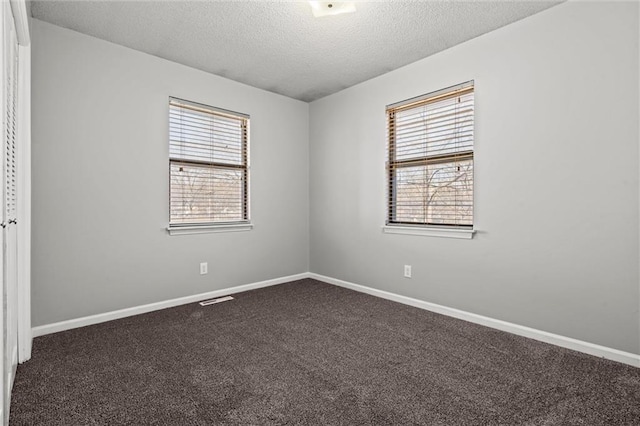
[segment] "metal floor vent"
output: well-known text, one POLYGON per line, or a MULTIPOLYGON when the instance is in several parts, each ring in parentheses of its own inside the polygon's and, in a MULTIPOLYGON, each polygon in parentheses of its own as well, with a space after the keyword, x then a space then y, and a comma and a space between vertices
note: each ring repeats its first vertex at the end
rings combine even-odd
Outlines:
POLYGON ((234 298, 230 296, 227 296, 223 297, 212 299, 206 300, 198 303, 202 306, 206 306, 223 302, 227 301, 234 300, 234 298))

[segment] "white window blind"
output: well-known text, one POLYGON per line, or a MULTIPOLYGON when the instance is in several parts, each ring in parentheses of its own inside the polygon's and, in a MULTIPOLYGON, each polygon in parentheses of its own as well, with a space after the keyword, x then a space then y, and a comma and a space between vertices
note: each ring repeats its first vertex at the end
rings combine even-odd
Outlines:
POLYGON ((388 204, 387 225, 439 225, 469 228, 473 226, 474 105, 474 86, 472 81, 463 84, 387 106, 388 152, 387 172, 388 176, 388 204))
POLYGON ((170 98, 169 107, 170 161, 170 226, 242 223, 249 221, 248 181, 249 177, 248 162, 248 148, 249 116, 175 98, 170 98))

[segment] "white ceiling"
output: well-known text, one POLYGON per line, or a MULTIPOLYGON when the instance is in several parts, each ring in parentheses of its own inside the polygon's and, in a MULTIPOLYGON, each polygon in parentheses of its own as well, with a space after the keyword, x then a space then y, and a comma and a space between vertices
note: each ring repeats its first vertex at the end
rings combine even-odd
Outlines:
POLYGON ((309 2, 265 1, 66 1, 49 0, 32 2, 32 17, 256 87, 305 101, 312 101, 387 72, 541 11, 559 3, 547 1, 394 1, 356 2, 356 13, 318 18, 314 18, 309 2))

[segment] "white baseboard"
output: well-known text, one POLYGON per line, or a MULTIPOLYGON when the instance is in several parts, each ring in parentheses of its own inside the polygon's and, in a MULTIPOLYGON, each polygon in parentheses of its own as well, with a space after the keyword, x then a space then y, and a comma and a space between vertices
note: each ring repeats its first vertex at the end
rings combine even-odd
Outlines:
POLYGON ((558 346, 634 366, 640 368, 640 355, 635 354, 527 327, 456 309, 400 295, 313 273, 307 272, 209 292, 169 300, 70 320, 34 327, 32 333, 34 338, 40 336, 57 332, 104 322, 208 299, 270 286, 307 278, 311 278, 327 283, 441 314, 515 334, 558 346))
POLYGON ((504 321, 416 299, 364 286, 314 273, 309 273, 309 277, 324 282, 393 301, 482 325, 569 349, 619 362, 640 368, 640 355, 635 354, 559 335, 504 321))
POLYGON ((302 273, 243 285, 242 285, 174 299, 103 313, 39 326, 32 328, 32 334, 34 338, 40 336, 95 324, 163 309, 200 301, 206 299, 215 298, 227 295, 275 285, 307 278, 309 278, 310 273, 302 273))

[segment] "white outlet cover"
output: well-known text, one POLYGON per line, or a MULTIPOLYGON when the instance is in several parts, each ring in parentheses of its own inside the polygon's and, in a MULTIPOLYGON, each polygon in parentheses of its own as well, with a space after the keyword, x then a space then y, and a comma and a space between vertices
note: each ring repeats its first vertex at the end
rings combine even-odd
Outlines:
POLYGON ((408 278, 411 278, 412 273, 412 269, 411 265, 404 265, 404 276, 408 278))

